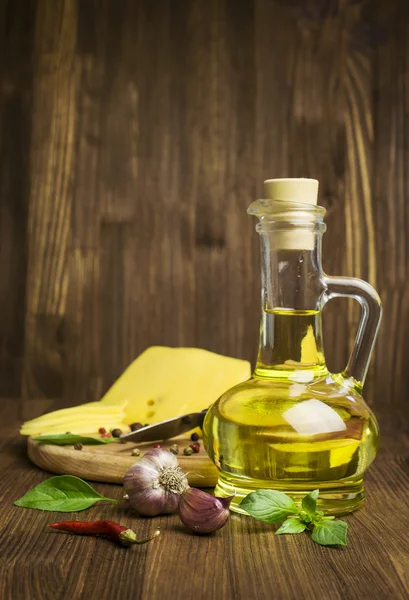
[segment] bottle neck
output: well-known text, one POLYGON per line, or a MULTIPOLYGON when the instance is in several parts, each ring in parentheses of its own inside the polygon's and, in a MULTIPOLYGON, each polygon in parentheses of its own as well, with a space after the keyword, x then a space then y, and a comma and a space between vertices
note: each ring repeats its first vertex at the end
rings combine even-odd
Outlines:
POLYGON ((289 378, 306 382, 328 373, 324 356, 322 333, 321 304, 322 295, 325 289, 321 264, 321 233, 315 233, 312 237, 308 249, 277 248, 276 232, 264 231, 261 235, 261 256, 262 280, 260 342, 255 376, 266 378, 289 378))

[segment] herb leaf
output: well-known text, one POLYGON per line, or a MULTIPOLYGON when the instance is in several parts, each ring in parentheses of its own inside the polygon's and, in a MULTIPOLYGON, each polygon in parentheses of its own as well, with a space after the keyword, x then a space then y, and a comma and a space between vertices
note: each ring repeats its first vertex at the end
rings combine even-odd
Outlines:
POLYGON ((269 523, 277 523, 282 521, 287 517, 291 515, 298 514, 298 508, 292 499, 282 492, 271 490, 258 490, 247 495, 243 500, 240 505, 248 514, 258 520, 269 523))
POLYGON ((313 541, 321 545, 336 545, 347 546, 346 538, 347 532, 347 524, 343 521, 338 520, 332 521, 325 520, 318 523, 315 526, 311 536, 313 541))
POLYGON ((22 507, 36 509, 45 511, 68 512, 82 511, 88 508, 98 501, 106 501, 116 503, 119 501, 113 499, 107 498, 99 494, 87 483, 81 479, 70 475, 54 476, 44 481, 30 490, 27 494, 14 502, 14 505, 22 507))
POLYGON ((118 440, 115 438, 100 438, 86 437, 79 435, 69 433, 65 434, 44 435, 33 438, 34 441, 39 441, 39 442, 57 445, 75 445, 76 443, 80 443, 84 445, 105 444, 113 442, 118 440))
POLYGON ((276 532, 275 531, 276 535, 285 534, 295 534, 303 532, 306 528, 306 524, 301 522, 298 517, 288 517, 284 522, 276 532))
POLYGON ((316 510, 316 506, 319 493, 319 489, 316 489, 304 497, 302 501, 302 507, 306 513, 310 516, 313 516, 316 510))

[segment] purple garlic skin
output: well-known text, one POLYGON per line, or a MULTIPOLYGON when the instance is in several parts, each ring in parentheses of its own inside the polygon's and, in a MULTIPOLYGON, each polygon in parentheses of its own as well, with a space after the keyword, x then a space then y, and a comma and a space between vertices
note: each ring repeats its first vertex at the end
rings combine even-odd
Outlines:
POLYGON ((206 534, 211 533, 220 529, 225 525, 229 518, 230 513, 229 508, 233 496, 225 498, 217 498, 198 489, 192 488, 188 488, 183 493, 180 498, 178 509, 178 513, 181 520, 184 525, 193 532, 199 534, 206 534))
POLYGON ((145 454, 138 462, 131 466, 125 475, 124 482, 124 489, 129 498, 129 504, 139 515, 152 517, 162 514, 173 514, 177 509, 181 495, 188 486, 187 478, 180 468, 176 456, 166 450, 160 449, 153 449, 145 454))

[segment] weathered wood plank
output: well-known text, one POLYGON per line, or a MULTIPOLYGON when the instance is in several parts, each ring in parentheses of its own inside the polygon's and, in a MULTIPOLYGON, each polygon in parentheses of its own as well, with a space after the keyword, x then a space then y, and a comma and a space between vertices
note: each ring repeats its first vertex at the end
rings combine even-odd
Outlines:
POLYGON ((70 224, 72 209, 72 176, 74 149, 74 124, 76 112, 76 98, 77 72, 75 66, 76 22, 76 0, 58 0, 52 3, 40 0, 37 3, 34 58, 33 103, 29 175, 30 189, 27 238, 28 258, 23 383, 23 395, 28 396, 38 395, 55 396, 62 395, 65 385, 64 364, 62 353, 64 342, 62 336, 68 284, 67 255, 70 239, 70 224))
POLYGON ((30 59, 33 47, 34 29, 34 1, 15 1, 12 9, 4 2, 0 4, 0 276, 0 395, 19 396, 21 392, 21 371, 24 340, 24 318, 27 260, 26 243, 27 213, 29 201, 29 182, 25 175, 28 171, 30 143, 32 66, 30 59))

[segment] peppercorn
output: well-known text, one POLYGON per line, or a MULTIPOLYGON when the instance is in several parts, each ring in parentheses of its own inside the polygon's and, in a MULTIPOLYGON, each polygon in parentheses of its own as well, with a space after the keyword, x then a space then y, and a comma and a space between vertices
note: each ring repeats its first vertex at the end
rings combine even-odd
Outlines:
POLYGON ((100 428, 99 428, 98 432, 102 435, 106 433, 106 429, 102 427, 100 428))
POLYGON ((179 448, 177 444, 173 444, 169 449, 170 452, 176 455, 179 454, 179 448))
POLYGON ((71 433, 72 432, 68 431, 67 430, 66 435, 70 435, 71 433))
POLYGON ((132 423, 130 426, 131 431, 136 431, 142 428, 144 426, 139 422, 134 422, 136 423, 132 423))
POLYGON ((77 443, 74 445, 74 449, 78 450, 82 450, 83 446, 81 443, 77 443))
POLYGON ((102 438, 111 438, 112 436, 113 435, 109 432, 106 433, 101 435, 102 438))
POLYGON ((190 446, 190 447, 194 453, 199 453, 200 451, 200 444, 198 443, 192 443, 190 446))
POLYGON ((190 447, 186 447, 184 450, 184 454, 185 456, 189 456, 193 454, 193 449, 190 447))
POLYGON ((154 448, 161 448, 161 444, 158 443, 154 445, 154 448))
POLYGON ((132 456, 140 456, 141 453, 139 449, 138 448, 134 448, 132 451, 132 456))
POLYGON ((199 440, 199 436, 196 432, 191 434, 191 439, 193 442, 197 442, 199 440))
POLYGON ((113 437, 118 438, 122 435, 122 433, 121 429, 117 428, 116 428, 111 431, 113 437))

